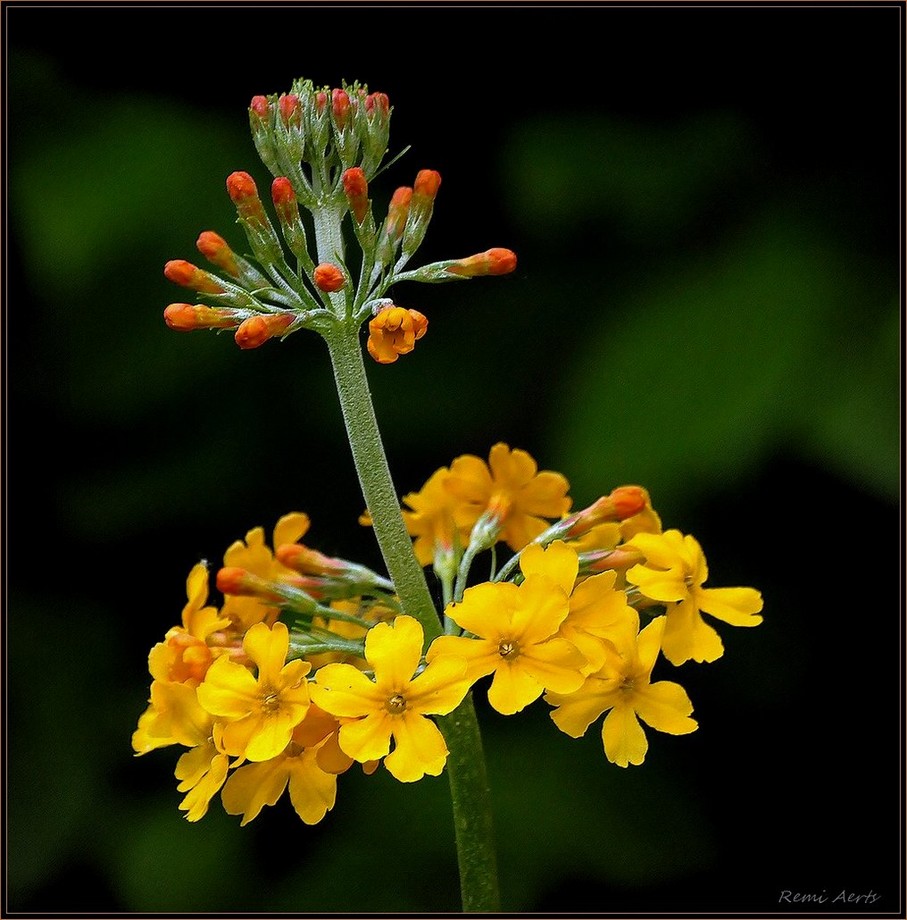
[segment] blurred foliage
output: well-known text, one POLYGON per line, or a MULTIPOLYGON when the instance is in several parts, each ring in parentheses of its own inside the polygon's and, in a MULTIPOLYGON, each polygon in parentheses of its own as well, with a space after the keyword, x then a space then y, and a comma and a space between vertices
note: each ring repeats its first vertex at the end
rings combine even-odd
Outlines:
MULTIPOLYGON (((793 91, 789 123, 751 101, 768 92, 761 84, 742 100, 680 101, 670 113, 650 111, 654 96, 580 98, 553 85, 501 105, 478 91, 509 82, 508 62, 492 57, 498 27, 473 39, 491 76, 463 74, 486 145, 456 144, 473 116, 427 109, 432 92, 453 93, 451 60, 440 52, 421 81, 375 52, 376 73, 344 72, 396 92, 395 149, 415 141, 444 161, 393 166, 382 194, 425 164, 445 174, 426 259, 508 244, 520 252, 516 276, 435 287, 400 286, 399 301, 429 314, 430 333, 404 362, 368 370, 399 490, 416 489, 435 467, 504 439, 567 475, 580 506, 624 480, 647 484, 667 523, 700 536, 717 584, 754 584, 766 593, 766 623, 747 634, 724 629, 728 656, 707 669, 682 670, 703 728, 686 739, 655 737, 645 768, 623 772, 605 762, 597 729, 575 742, 554 730, 542 705, 510 721, 480 706, 495 802, 506 910, 549 909, 566 890, 581 910, 772 910, 780 887, 892 886, 898 817, 884 809, 897 779, 896 510, 899 482, 899 311, 895 215, 881 202, 894 174, 871 137, 838 152, 794 128, 804 117, 793 91), (840 630, 854 618, 854 599, 802 591, 802 571, 826 571, 844 507, 880 542, 881 668, 876 709, 817 688, 840 685, 840 630), (819 771, 857 809, 883 824, 871 841, 811 784, 819 771), (840 725, 877 737, 890 756, 876 765, 853 753, 840 725), (808 544, 795 567, 777 532, 808 544)), ((197 233, 210 227, 241 246, 222 178, 241 167, 266 180, 246 132, 244 102, 217 107, 205 86, 154 88, 168 64, 148 38, 153 71, 124 90, 80 84, 85 58, 13 42, 10 92, 10 348, 9 846, 9 907, 41 911, 446 911, 457 900, 451 822, 444 778, 407 786, 354 770, 340 778, 337 809, 310 829, 282 802, 242 829, 215 804, 202 823, 188 826, 177 810, 172 751, 132 758, 128 740, 147 693, 146 651, 179 616, 185 573, 198 558, 212 558, 248 529, 297 506, 313 514, 313 544, 379 566, 370 531, 352 524, 362 508, 322 345, 306 334, 241 355, 228 336, 174 334, 160 322, 164 304, 180 297, 160 274, 167 258, 192 258, 197 233), (50 128, 43 103, 62 83, 67 89, 50 128), (63 653, 46 664, 47 634, 63 653)), ((297 71, 247 87, 249 60, 231 78, 227 41, 209 66, 243 93, 279 90, 297 71)), ((556 59, 565 86, 584 78, 589 57, 563 52, 556 59)), ((325 49, 305 64, 315 79, 329 79, 338 65, 325 49)), ((536 56, 550 50, 550 29, 526 12, 536 56)))

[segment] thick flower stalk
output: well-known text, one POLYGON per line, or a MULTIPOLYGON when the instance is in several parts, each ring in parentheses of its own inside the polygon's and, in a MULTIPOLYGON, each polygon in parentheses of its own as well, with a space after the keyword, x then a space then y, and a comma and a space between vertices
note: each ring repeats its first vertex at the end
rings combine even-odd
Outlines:
POLYGON ((200 820, 218 794, 226 811, 247 823, 284 796, 306 825, 322 821, 338 799, 339 778, 357 764, 366 777, 383 768, 402 783, 448 773, 464 911, 499 910, 490 796, 471 690, 477 686, 498 712, 511 716, 544 699, 559 730, 577 738, 601 715, 606 759, 624 767, 643 763, 649 747, 642 725, 675 736, 693 731, 692 704, 680 684, 652 678, 663 656, 672 664, 717 659, 724 646, 701 612, 741 627, 760 623, 761 596, 752 588, 705 588, 707 568, 699 543, 675 530, 665 531, 644 487, 621 485, 576 512, 565 475, 540 468, 527 451, 497 442, 486 457, 461 454, 400 500, 387 465, 368 388, 363 353, 382 367, 410 354, 426 336, 429 320, 421 311, 385 295, 399 282, 449 282, 512 273, 517 263, 512 250, 496 247, 465 257, 409 267, 430 226, 442 183, 438 172, 426 168, 392 194, 385 214, 375 214, 370 187, 387 153, 391 107, 387 96, 356 83, 332 89, 299 79, 285 95, 254 96, 247 112, 256 149, 273 178, 267 207, 250 172, 236 171, 225 182, 247 242, 242 254, 214 231, 203 231, 195 245, 214 271, 177 259, 163 269, 169 281, 195 292, 197 303, 170 303, 163 318, 174 331, 229 330, 244 351, 308 328, 325 339, 366 509, 360 521, 375 528, 387 574, 306 545, 311 521, 302 511, 282 516, 269 535, 256 526, 227 548, 214 580, 223 602, 209 604, 209 571, 203 562, 191 567, 181 618, 149 652, 150 697, 131 740, 137 755, 174 745, 184 748, 174 771, 187 820, 200 820), (491 577, 475 578, 475 563, 487 554, 491 577), (429 577, 439 582, 442 610, 433 602, 429 577), (513 553, 499 568, 497 553, 513 553))

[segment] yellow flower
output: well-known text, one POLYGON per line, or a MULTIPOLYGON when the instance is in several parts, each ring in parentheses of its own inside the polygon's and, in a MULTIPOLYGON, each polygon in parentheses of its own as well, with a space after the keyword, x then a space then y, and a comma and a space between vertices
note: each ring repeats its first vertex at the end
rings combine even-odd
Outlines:
POLYGON ((525 576, 543 575, 555 582, 569 597, 569 610, 558 631, 559 635, 578 648, 588 662, 582 669, 584 675, 598 670, 605 661, 605 640, 609 639, 613 630, 633 617, 624 592, 615 587, 617 574, 612 571, 594 575, 575 585, 579 566, 578 554, 571 545, 556 540, 546 550, 537 544, 529 545, 521 555, 520 566, 525 576))
POLYGON ((178 808, 187 812, 186 817, 189 822, 199 821, 207 812, 210 801, 222 787, 226 779, 229 762, 228 756, 217 749, 214 739, 210 739, 179 757, 175 771, 175 776, 180 782, 177 787, 178 791, 187 793, 178 808))
POLYGON ((173 681, 154 680, 150 689, 150 705, 139 719, 138 726, 132 737, 133 749, 140 755, 156 748, 178 743, 188 747, 193 747, 205 743, 211 735, 213 722, 211 716, 198 702, 195 682, 182 683, 173 681))
POLYGON ((354 720, 341 725, 339 736, 340 747, 350 757, 363 763, 384 757, 385 765, 394 777, 403 782, 419 781, 425 774, 438 775, 442 772, 448 753, 443 737, 435 724, 425 716, 448 714, 459 705, 469 688, 471 682, 465 679, 466 663, 460 658, 449 657, 429 664, 415 677, 421 658, 424 633, 418 621, 408 616, 400 616, 392 623, 379 623, 367 633, 364 656, 374 672, 374 681, 350 664, 329 664, 319 669, 311 686, 312 700, 322 709, 342 719, 354 720), (392 738, 395 748, 389 753, 392 738))
POLYGON ((762 623, 762 617, 757 615, 763 605, 761 593, 750 587, 702 588, 708 576, 706 561, 699 543, 690 535, 683 535, 679 530, 669 530, 661 534, 639 533, 625 544, 644 554, 646 561, 629 569, 626 574, 627 580, 638 586, 643 596, 667 605, 667 620, 663 642, 663 653, 672 664, 679 665, 690 659, 708 663, 722 656, 724 649, 718 633, 702 619, 700 610, 734 626, 751 627, 762 623))
POLYGON ((428 319, 416 310, 406 309, 393 305, 380 310, 369 323, 369 337, 367 343, 367 351, 379 363, 386 364, 395 362, 399 356, 411 352, 415 346, 415 342, 427 333, 428 319))
POLYGON ((198 563, 191 570, 186 583, 188 601, 182 612, 182 626, 177 626, 168 631, 163 642, 154 646, 149 655, 149 671, 154 679, 182 682, 189 681, 197 685, 203 678, 212 660, 212 653, 206 642, 212 633, 230 626, 230 620, 220 616, 216 608, 205 606, 208 596, 208 572, 205 563, 198 563))
POLYGON ((305 677, 311 666, 302 660, 286 661, 290 636, 286 626, 278 621, 271 629, 263 623, 256 624, 246 634, 242 643, 245 653, 258 667, 258 677, 254 677, 249 669, 225 657, 218 658, 209 669, 204 681, 197 689, 199 703, 211 714, 227 721, 223 731, 223 747, 227 753, 254 761, 265 761, 280 754, 290 741, 293 729, 302 721, 309 706, 309 697, 305 677))
POLYGON ((657 618, 638 633, 638 615, 632 610, 632 617, 622 622, 613 632, 605 663, 599 671, 589 676, 577 691, 570 694, 548 693, 544 700, 556 707, 550 714, 557 727, 572 737, 580 737, 600 714, 608 712, 602 727, 603 746, 608 760, 623 767, 642 764, 649 744, 639 719, 658 731, 676 735, 693 732, 699 725, 690 717, 692 706, 684 689, 678 684, 667 681, 650 683, 651 673, 659 652, 666 617, 657 618))
POLYGON ((474 455, 462 455, 452 462, 446 488, 463 503, 463 510, 458 515, 457 525, 471 527, 486 510, 492 510, 501 522, 500 537, 515 551, 519 551, 548 526, 546 518, 559 518, 569 511, 571 500, 567 495, 569 485, 565 477, 554 471, 538 471, 536 462, 527 452, 519 449, 511 450, 506 443, 497 443, 491 448, 488 464, 474 455))
POLYGON ((535 700, 547 689, 568 693, 578 688, 584 679, 581 671, 587 660, 573 644, 557 635, 569 612, 569 601, 561 580, 557 581, 542 574, 531 574, 518 586, 512 583, 483 583, 466 590, 462 602, 450 605, 446 612, 456 623, 476 637, 444 636, 434 641, 426 657, 429 662, 439 663, 449 656, 465 658, 468 663, 467 676, 471 683, 480 677, 493 673, 494 677, 488 691, 488 701, 497 711, 508 715, 517 712, 535 700))
POLYGON ((452 551, 456 544, 465 545, 469 542, 469 533, 474 522, 467 511, 465 524, 458 524, 458 519, 462 519, 463 503, 445 486, 450 477, 450 470, 443 466, 429 478, 419 491, 405 495, 402 500, 411 510, 403 510, 402 515, 409 534, 414 537, 413 549, 420 564, 424 566, 433 563, 437 549, 452 551))
MULTIPOLYGON (((224 567, 243 569, 267 581, 277 581, 282 576, 293 576, 293 572, 275 559, 272 550, 265 542, 264 528, 256 527, 248 532, 244 541, 235 541, 226 551, 224 557, 224 567)), ((266 604, 254 597, 229 595, 222 610, 222 615, 230 617, 240 631, 244 632, 258 622, 272 623, 277 617, 277 608, 266 604)), ((297 542, 308 531, 310 524, 309 516, 301 512, 292 512, 279 519, 273 531, 273 545, 275 549, 283 544, 297 542)))

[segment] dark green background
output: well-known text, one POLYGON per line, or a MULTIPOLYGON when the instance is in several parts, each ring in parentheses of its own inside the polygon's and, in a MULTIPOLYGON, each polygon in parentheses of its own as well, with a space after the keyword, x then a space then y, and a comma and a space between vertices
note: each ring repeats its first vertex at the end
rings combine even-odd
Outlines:
POLYGON ((647 484, 666 524, 698 535, 710 560, 710 585, 754 584, 765 593, 765 624, 748 631, 719 626, 728 652, 717 664, 658 670, 688 687, 701 730, 682 739, 651 733, 646 765, 625 771, 605 762, 597 729, 575 742, 552 727, 543 703, 507 720, 479 700, 496 810, 506 911, 789 912, 781 892, 878 894, 869 911, 902 911, 899 532, 899 205, 902 6, 659 7, 219 6, 52 8, 5 5, 9 179, 7 299, 7 909, 14 912, 445 911, 458 907, 452 829, 444 777, 408 786, 354 770, 340 778, 337 808, 316 828, 304 827, 284 800, 243 829, 215 803, 203 822, 190 826, 177 810, 173 749, 133 759, 128 740, 147 696, 146 652, 179 617, 188 569, 292 508, 312 515, 312 545, 380 566, 371 533, 355 523, 362 506, 322 343, 308 332, 245 354, 226 336, 169 332, 160 312, 185 294, 161 276, 165 260, 194 257, 197 233, 212 228, 242 247, 223 179, 237 168, 268 182, 247 132, 246 107, 252 94, 285 91, 297 75, 325 84, 360 78, 394 104, 390 149, 413 148, 373 189, 381 202, 425 166, 444 176, 423 261, 507 246, 520 254, 514 276, 441 286, 400 285, 396 302, 426 313, 431 328, 414 353, 392 366, 368 368, 398 490, 410 491, 454 457, 505 440, 568 476, 577 508, 624 481, 647 484))

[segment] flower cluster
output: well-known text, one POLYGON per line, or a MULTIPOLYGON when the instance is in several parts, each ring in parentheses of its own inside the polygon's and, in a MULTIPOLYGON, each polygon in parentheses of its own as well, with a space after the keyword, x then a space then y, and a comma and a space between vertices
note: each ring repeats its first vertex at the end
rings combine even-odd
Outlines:
POLYGON ((369 186, 386 155, 392 109, 387 95, 355 83, 332 89, 298 79, 288 94, 253 97, 249 107, 249 119, 256 150, 273 177, 270 192, 276 220, 269 218, 252 175, 243 171, 233 172, 225 182, 250 248, 248 256, 237 254, 219 234, 205 230, 197 240, 197 249, 221 274, 209 272, 185 260, 168 261, 163 272, 170 281, 196 292, 205 303, 172 303, 163 311, 167 325, 182 332, 198 329, 233 330, 236 343, 243 349, 257 348, 273 337, 283 338, 302 328, 313 329, 329 339, 337 328, 358 328, 369 319, 368 353, 384 365, 411 351, 427 329, 428 319, 415 309, 399 307, 385 294, 399 281, 444 282, 512 272, 517 264, 514 252, 497 247, 465 258, 435 262, 416 269, 405 268, 425 238, 442 178, 435 170, 419 170, 412 186, 401 186, 393 193, 383 221, 375 217, 369 186), (347 258, 343 219, 349 214, 348 226, 361 252, 356 260, 347 258), (311 213, 312 240, 300 209, 311 213))
POLYGON ((319 822, 336 801, 337 777, 357 762, 370 774, 381 763, 403 783, 442 773, 448 753, 443 736, 430 717, 452 713, 475 683, 488 677, 488 703, 508 716, 543 698, 558 729, 576 738, 603 714, 602 736, 606 758, 622 766, 642 763, 648 746, 640 721, 661 733, 684 734, 697 729, 687 693, 675 681, 651 679, 660 655, 676 666, 687 660, 712 661, 724 652, 716 631, 702 619, 703 612, 735 626, 760 623, 761 596, 752 588, 705 588, 706 562, 694 537, 663 529, 644 488, 621 486, 587 508, 569 515, 568 481, 558 472, 540 471, 530 454, 499 442, 487 460, 465 454, 434 473, 419 492, 407 495, 402 513, 420 563, 435 566, 447 597, 444 633, 425 647, 423 626, 401 610, 391 582, 366 567, 324 554, 300 542, 310 527, 306 514, 289 513, 275 525, 272 550, 259 527, 229 547, 215 581, 225 600, 219 608, 208 605, 209 573, 201 562, 190 571, 182 618, 149 653, 150 699, 132 739, 137 754, 176 744, 187 747, 175 771, 188 820, 199 820, 218 791, 226 810, 248 822, 289 789, 292 805, 305 823, 319 822), (501 541, 516 552, 488 581, 466 587, 474 555, 501 541))

